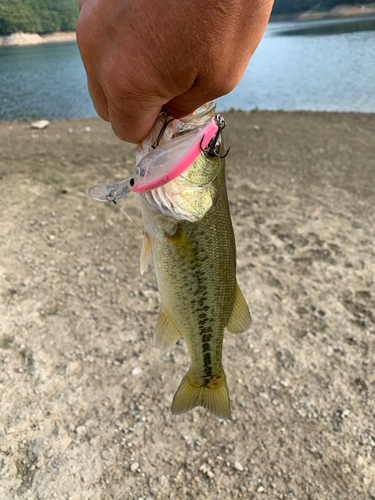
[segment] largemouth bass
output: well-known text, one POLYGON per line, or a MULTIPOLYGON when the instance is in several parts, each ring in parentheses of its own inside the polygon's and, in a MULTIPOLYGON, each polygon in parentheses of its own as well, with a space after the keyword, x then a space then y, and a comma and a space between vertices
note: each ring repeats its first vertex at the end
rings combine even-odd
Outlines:
MULTIPOLYGON (((226 378, 222 362, 223 335, 225 327, 233 334, 242 333, 249 328, 251 321, 249 310, 236 281, 236 254, 235 241, 228 203, 225 175, 224 147, 219 138, 215 155, 209 155, 202 152, 190 167, 181 176, 160 188, 138 195, 141 202, 145 233, 141 257, 141 269, 142 275, 152 257, 154 263, 158 285, 163 304, 156 323, 154 336, 155 344, 163 349, 169 348, 182 336, 185 340, 190 354, 191 364, 174 397, 171 410, 173 414, 181 414, 197 406, 202 406, 220 418, 229 419, 231 414, 226 378)), ((210 103, 198 111, 196 116, 214 116, 214 106, 210 103)), ((151 139, 138 149, 139 158, 148 150, 151 139)), ((194 114, 189 120, 184 119, 190 128, 194 128, 194 114)))

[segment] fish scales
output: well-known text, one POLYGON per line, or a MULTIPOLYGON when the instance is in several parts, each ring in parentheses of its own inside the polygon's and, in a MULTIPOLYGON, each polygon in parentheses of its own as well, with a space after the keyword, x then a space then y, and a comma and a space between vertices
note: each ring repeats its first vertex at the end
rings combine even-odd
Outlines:
MULTIPOLYGON (((182 335, 186 342, 191 360, 190 368, 174 397, 172 412, 176 414, 182 413, 200 405, 205 407, 221 418, 230 418, 230 406, 224 370, 222 364, 222 352, 224 329, 231 320, 233 333, 239 333, 248 328, 250 321, 250 313, 236 282, 236 254, 234 234, 229 209, 225 179, 225 162, 221 159, 208 157, 202 153, 185 174, 188 181, 198 186, 206 186, 210 197, 209 207, 203 217, 195 222, 186 221, 166 216, 165 212, 150 204, 149 197, 140 194, 145 229, 151 245, 158 285, 163 305, 163 319, 155 328, 163 336, 163 329, 174 334, 162 345, 167 348, 182 335), (234 308, 241 318, 242 326, 238 327, 236 318, 231 318, 234 308), (233 308, 237 299, 239 307, 233 308)), ((202 204, 201 192, 197 190, 188 193, 186 202, 194 209, 202 204)), ((223 154, 223 143, 219 149, 223 154)))

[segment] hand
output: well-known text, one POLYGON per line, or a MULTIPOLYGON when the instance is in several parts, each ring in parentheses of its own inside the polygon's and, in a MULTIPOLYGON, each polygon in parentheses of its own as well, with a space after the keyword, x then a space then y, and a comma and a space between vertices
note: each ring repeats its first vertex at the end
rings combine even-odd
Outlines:
POLYGON ((121 140, 137 143, 144 139, 151 129, 162 107, 176 118, 189 114, 204 103, 228 93, 238 84, 264 32, 271 11, 273 0, 80 0, 80 14, 77 27, 77 40, 88 79, 88 86, 96 111, 101 118, 110 122, 115 133, 121 140))

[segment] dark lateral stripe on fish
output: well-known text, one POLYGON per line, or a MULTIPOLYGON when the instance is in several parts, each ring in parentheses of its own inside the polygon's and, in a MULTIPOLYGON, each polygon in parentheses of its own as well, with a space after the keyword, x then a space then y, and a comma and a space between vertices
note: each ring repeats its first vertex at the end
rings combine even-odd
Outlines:
POLYGON ((212 375, 211 356, 210 352, 205 352, 204 355, 204 372, 205 382, 206 384, 206 379, 210 379, 212 375))
POLYGON ((209 352, 210 346, 211 345, 207 342, 206 342, 204 343, 203 344, 203 350, 204 354, 208 352, 209 352))

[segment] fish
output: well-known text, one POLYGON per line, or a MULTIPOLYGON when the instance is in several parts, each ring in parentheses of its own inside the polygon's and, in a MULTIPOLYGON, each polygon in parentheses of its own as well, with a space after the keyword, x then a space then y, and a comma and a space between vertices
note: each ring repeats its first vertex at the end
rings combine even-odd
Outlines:
MULTIPOLYGON (((154 331, 154 344, 163 350, 170 348, 183 336, 190 354, 190 366, 174 396, 171 408, 172 415, 180 415, 200 405, 221 419, 231 419, 231 407, 222 359, 223 340, 225 327, 231 334, 241 334, 249 329, 251 322, 251 314, 236 279, 236 250, 234 233, 229 208, 225 176, 224 144, 221 134, 217 141, 215 152, 210 154, 204 151, 197 158, 179 177, 157 189, 137 194, 141 204, 144 227, 144 238, 141 252, 140 267, 142 275, 153 260, 162 304, 154 331)), ((207 116, 213 116, 213 105, 205 107, 207 116)), ((152 138, 143 147, 146 153, 152 138)), ((138 152, 138 161, 142 156, 142 145, 138 152)))

